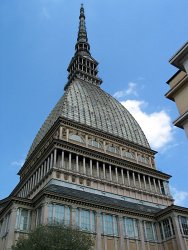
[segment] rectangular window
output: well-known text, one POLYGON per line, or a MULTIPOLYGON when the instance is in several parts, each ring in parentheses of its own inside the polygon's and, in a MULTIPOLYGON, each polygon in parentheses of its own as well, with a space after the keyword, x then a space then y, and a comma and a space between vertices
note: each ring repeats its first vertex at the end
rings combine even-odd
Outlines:
POLYGON ((48 222, 51 223, 57 223, 70 224, 70 207, 62 205, 56 204, 49 204, 48 207, 48 222))
POLYGON ((30 226, 30 211, 26 209, 22 208, 18 208, 17 210, 16 223, 16 228, 17 230, 28 231, 30 226))
POLYGON ((101 221, 102 233, 108 235, 118 235, 118 234, 117 217, 114 215, 106 214, 102 214, 101 217, 101 221))
POLYGON ((7 214, 1 222, 0 225, 0 236, 2 237, 8 232, 9 228, 9 224, 10 214, 7 214))
POLYGON ((0 238, 2 236, 2 232, 3 220, 1 220, 0 223, 0 238))
POLYGON ((188 218, 183 216, 179 216, 179 220, 180 228, 182 234, 188 236, 188 218))
POLYGON ((145 233, 145 236, 146 240, 151 241, 155 241, 157 239, 156 234, 156 227, 155 223, 147 221, 145 221, 144 223, 145 231, 144 229, 145 233))
POLYGON ((76 222, 77 226, 83 230, 90 231, 90 232, 94 232, 96 231, 96 227, 95 220, 96 216, 94 211, 82 209, 81 208, 77 208, 76 211, 76 222))
POLYGON ((36 224, 37 226, 42 224, 42 207, 40 207, 37 209, 37 213, 36 224))
POLYGON ((163 232, 162 225, 163 224, 159 223, 159 227, 161 236, 161 239, 164 240, 164 236, 163 232))
POLYGON ((162 225, 164 233, 164 238, 166 239, 172 236, 173 235, 174 235, 173 225, 172 222, 171 218, 168 218, 162 221, 162 225))
POLYGON ((125 218, 123 219, 124 223, 124 236, 131 238, 138 238, 138 220, 131 218, 125 218))

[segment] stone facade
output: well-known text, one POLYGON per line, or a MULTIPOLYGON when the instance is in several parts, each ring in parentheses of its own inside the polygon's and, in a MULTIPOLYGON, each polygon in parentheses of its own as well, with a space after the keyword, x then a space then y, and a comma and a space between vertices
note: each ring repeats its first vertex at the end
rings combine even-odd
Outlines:
POLYGON ((178 68, 178 71, 166 82, 170 85, 170 90, 167 92, 165 96, 169 99, 175 102, 178 109, 179 114, 180 114, 178 118, 174 121, 174 125, 185 130, 187 136, 188 138, 188 74, 188 42, 170 59, 170 63, 174 66, 178 68))
POLYGON ((123 106, 99 87, 102 81, 97 74, 97 62, 91 55, 85 25, 85 13, 82 5, 80 12, 80 23, 75 54, 68 68, 69 75, 64 94, 46 120, 36 136, 28 153, 27 159, 19 172, 20 181, 10 195, 0 202, 0 250, 10 250, 12 245, 20 238, 27 237, 30 231, 39 225, 55 222, 63 222, 68 225, 76 225, 82 230, 93 234, 96 240, 94 249, 99 250, 181 250, 188 249, 188 209, 173 205, 173 200, 168 186, 170 175, 157 170, 154 159, 156 152, 151 149, 143 132, 135 120, 123 106))

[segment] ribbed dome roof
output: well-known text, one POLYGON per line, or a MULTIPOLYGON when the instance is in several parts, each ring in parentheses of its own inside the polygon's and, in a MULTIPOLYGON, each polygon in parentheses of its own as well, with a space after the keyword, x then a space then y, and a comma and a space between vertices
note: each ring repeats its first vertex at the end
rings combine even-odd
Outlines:
POLYGON ((35 148, 43 138, 47 132, 59 117, 64 117, 74 121, 113 135, 123 139, 125 139, 145 147, 150 148, 149 144, 142 130, 132 115, 128 112, 126 108, 121 105, 118 101, 104 91, 99 87, 91 83, 77 79, 70 84, 63 95, 58 102, 46 120, 36 136, 29 151, 28 156, 30 155, 35 148))

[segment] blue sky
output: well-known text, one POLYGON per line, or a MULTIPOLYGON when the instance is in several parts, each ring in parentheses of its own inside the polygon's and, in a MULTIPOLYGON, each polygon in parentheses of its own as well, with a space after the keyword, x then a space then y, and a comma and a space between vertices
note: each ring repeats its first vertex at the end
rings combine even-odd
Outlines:
MULTIPOLYGON (((170 183, 177 203, 188 207, 188 185, 187 181, 188 171, 187 165, 188 159, 187 149, 188 143, 184 131, 173 127, 172 122, 178 115, 175 104, 163 97, 170 87, 165 83, 177 70, 168 63, 169 58, 184 44, 188 36, 188 30, 186 29, 188 4, 187 0, 102 0, 87 0, 83 1, 85 7, 88 35, 92 54, 99 62, 99 74, 103 81, 102 88, 115 97, 133 113, 142 126, 153 148, 159 152, 156 156, 156 162, 159 169, 173 176, 170 183)), ((30 146, 38 130, 61 95, 67 80, 67 67, 74 53, 74 47, 77 35, 79 10, 81 2, 76 0, 34 0, 30 1, 22 0, 0 0, 0 30, 1 34, 0 45, 0 114, 1 119, 0 128, 1 147, 0 182, 0 199, 6 197, 11 191, 18 181, 17 173, 26 156, 30 146)))

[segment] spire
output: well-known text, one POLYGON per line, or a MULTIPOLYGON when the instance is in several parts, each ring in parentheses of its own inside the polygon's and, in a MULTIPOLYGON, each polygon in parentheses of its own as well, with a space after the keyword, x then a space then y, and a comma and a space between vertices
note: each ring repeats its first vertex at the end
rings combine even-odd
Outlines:
POLYGON ((98 76, 98 68, 97 70, 98 62, 91 56, 90 51, 90 46, 88 42, 86 27, 85 20, 85 16, 83 4, 82 4, 80 9, 79 24, 79 28, 78 33, 77 42, 75 46, 75 54, 73 58, 72 58, 67 70, 69 73, 68 78, 68 82, 65 87, 65 90, 70 83, 76 79, 80 79, 91 83, 92 84, 99 86, 102 82, 102 81, 98 76))
POLYGON ((83 51, 88 54, 90 54, 90 46, 88 42, 86 27, 85 20, 85 16, 83 4, 81 4, 79 20, 79 28, 78 32, 77 43, 75 47, 77 53, 81 51, 83 52, 83 51))
POLYGON ((83 4, 81 4, 80 13, 79 20, 80 18, 79 27, 78 36, 77 41, 80 42, 78 41, 86 42, 88 41, 87 36, 86 26, 85 21, 85 17, 83 4))

